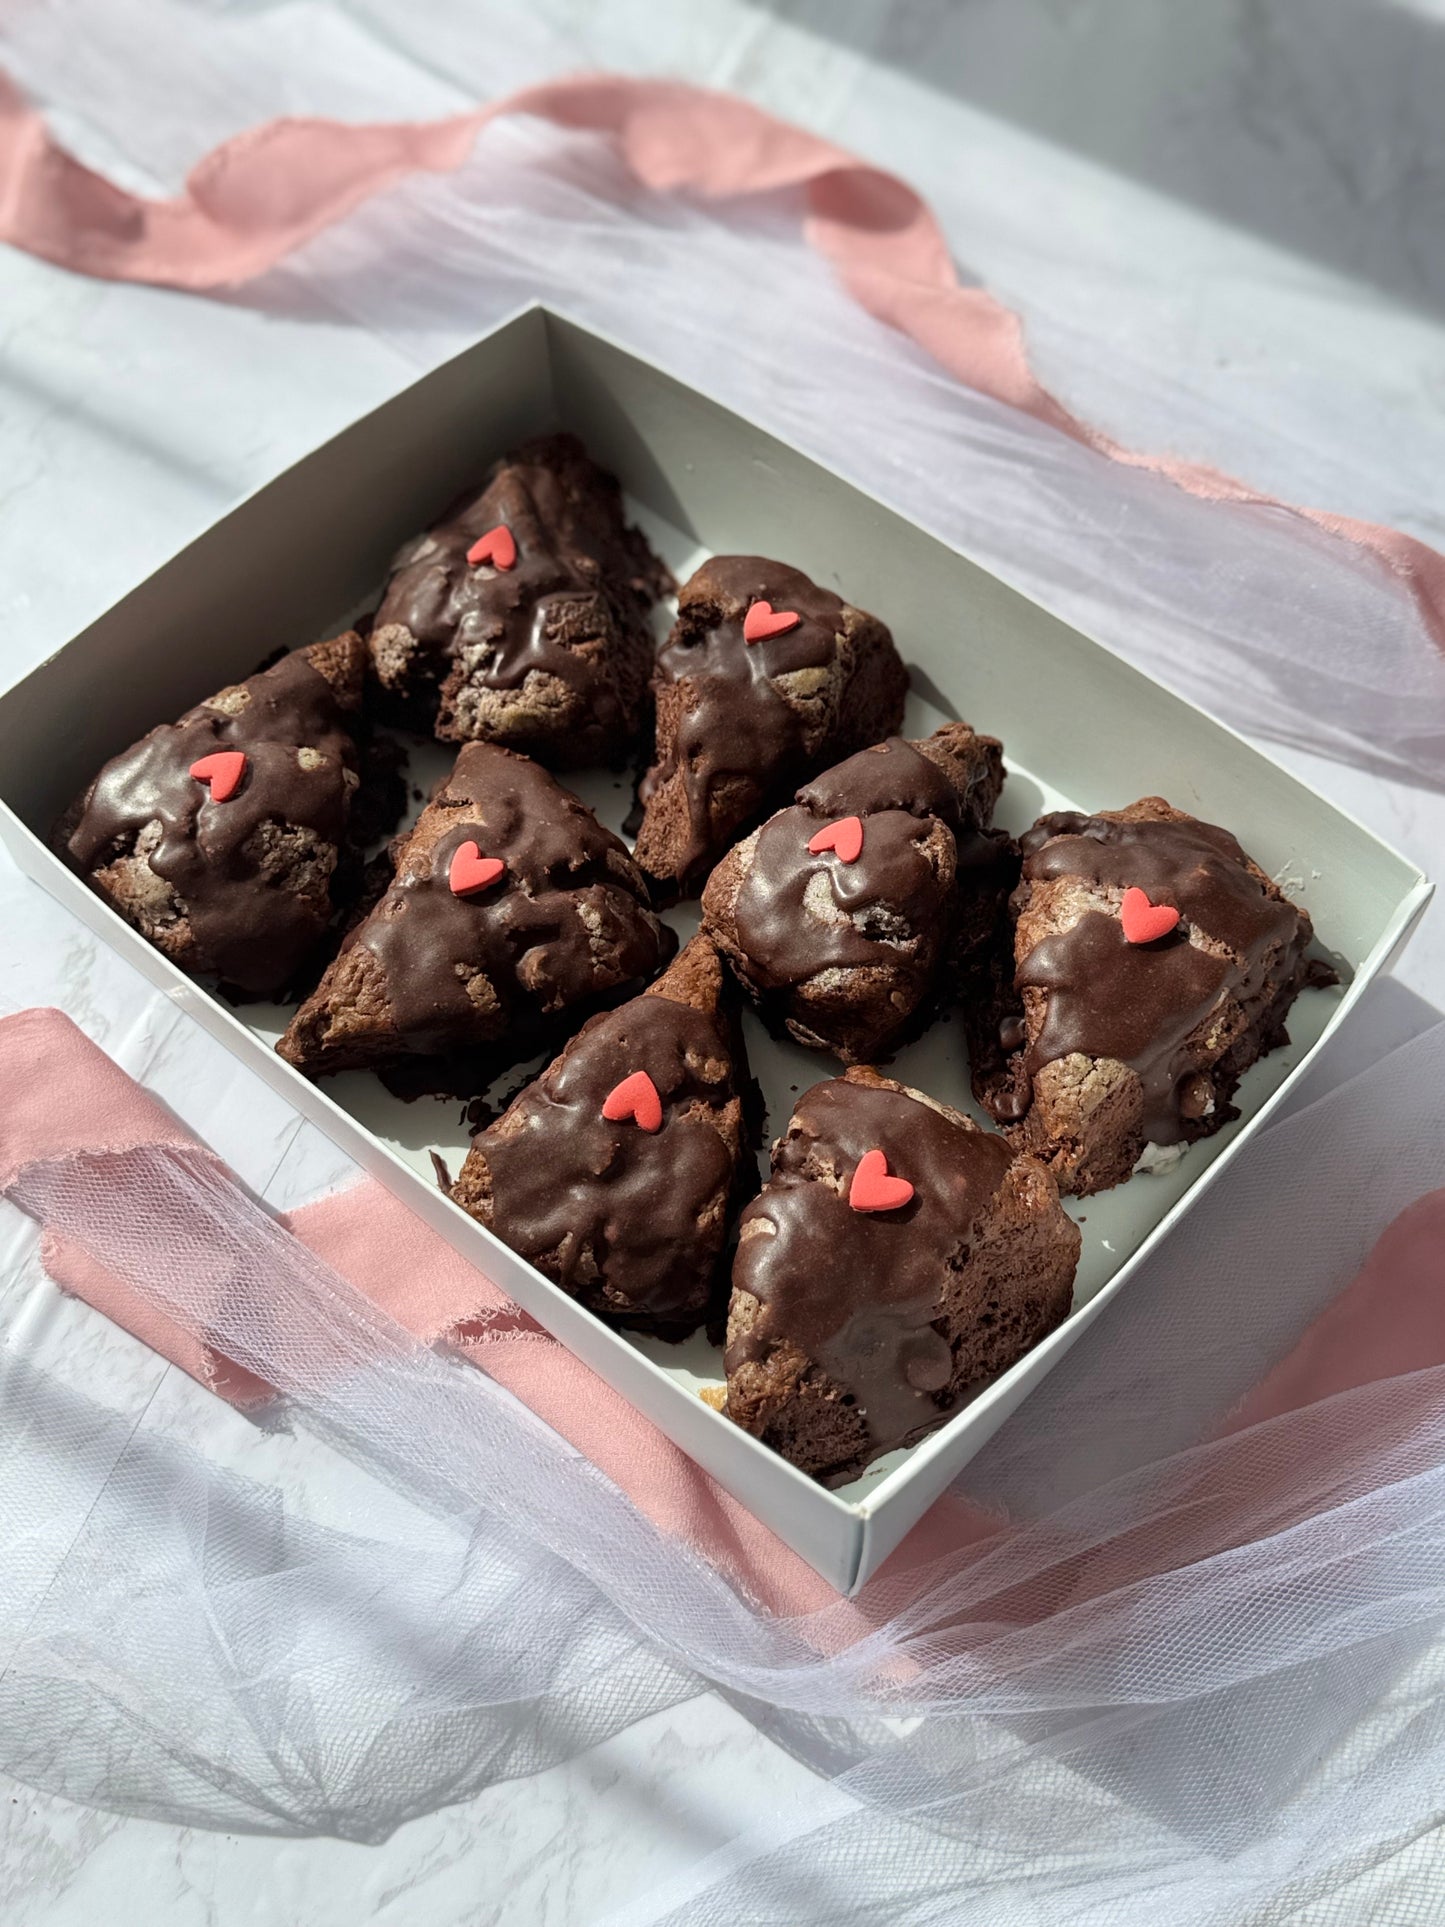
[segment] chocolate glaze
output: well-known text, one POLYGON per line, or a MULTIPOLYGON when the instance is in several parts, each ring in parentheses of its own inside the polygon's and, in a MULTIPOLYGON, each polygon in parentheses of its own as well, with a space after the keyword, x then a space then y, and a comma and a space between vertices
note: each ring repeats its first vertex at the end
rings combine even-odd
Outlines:
POLYGON ((399 853, 397 875, 374 910, 348 940, 369 947, 382 967, 400 1049, 431 1055, 468 1042, 488 1042, 506 1030, 515 1012, 550 1014, 654 971, 664 953, 665 933, 646 909, 644 885, 621 844, 582 804, 532 761, 490 744, 469 744, 399 853), (507 865, 497 884, 470 897, 456 897, 447 883, 451 855, 468 839, 507 865), (500 1001, 477 1004, 468 993, 467 982, 481 974, 500 1001), (603 969, 598 953, 613 953, 616 960, 603 969))
POLYGON ((1140 1079, 1144 1092, 1143 1131, 1146 1141, 1171 1144, 1184 1136, 1177 1092, 1181 1078, 1193 1068, 1184 1042, 1210 1012, 1234 974, 1227 960, 1195 947, 1178 931, 1152 945, 1129 944, 1116 917, 1088 911, 1070 930, 1044 939, 1032 949, 1018 973, 1019 985, 1048 991, 1044 1022, 1025 1059, 1030 1080, 1044 1064, 1076 1052, 1126 1063, 1140 1079))
POLYGON ((965 826, 965 808, 958 791, 935 762, 922 754, 915 744, 895 735, 838 763, 798 790, 796 802, 826 822, 851 814, 862 817, 881 812, 904 812, 920 818, 937 817, 957 831, 965 826))
POLYGON ((787 790, 809 762, 799 718, 776 685, 779 677, 832 666, 846 606, 840 597, 786 565, 756 557, 723 555, 705 564, 706 589, 690 597, 684 589, 676 625, 658 658, 656 679, 684 686, 684 707, 674 740, 641 786, 644 804, 677 769, 682 769, 692 834, 686 865, 689 870, 704 860, 710 850, 787 790), (749 644, 743 637, 743 620, 748 606, 764 598, 778 611, 795 610, 803 619, 795 629, 749 644))
POLYGON ((676 1329, 693 1327, 705 1317, 726 1223, 722 1211, 706 1233, 699 1222, 733 1184, 733 1160, 714 1113, 735 1094, 729 1041, 717 1016, 658 994, 646 994, 589 1022, 559 1059, 520 1096, 501 1131, 493 1127, 471 1155, 484 1157, 491 1178, 492 1230, 572 1294, 608 1313, 676 1329), (663 1126, 654 1134, 602 1117, 603 1100, 623 1078, 640 1068, 652 1078, 663 1104, 663 1126))
MULTIPOLYGON (((1024 1078, 989 1095, 990 1110, 1002 1121, 1015 1121, 1029 1110, 1032 1080, 1045 1064, 1074 1053, 1117 1060, 1133 1068, 1143 1087, 1145 1140, 1166 1145, 1194 1136, 1201 1111, 1198 1052, 1186 1048, 1191 1035, 1226 993, 1245 1005, 1272 1002, 1279 988, 1298 987, 1311 928, 1296 907, 1265 890, 1233 835, 1209 823, 1144 817, 1122 821, 1062 812, 1042 819, 1023 840, 1025 881, 1077 879, 1088 887, 1144 889, 1151 901, 1178 907, 1182 921, 1170 935, 1149 945, 1130 945, 1116 916, 1089 910, 1069 928, 1038 942, 1017 967, 1016 985, 1046 992, 1042 1023, 1022 1059, 1024 1078), (1208 952, 1190 941, 1191 931, 1210 941, 1208 952)), ((1017 1022, 1005 1020, 1005 1049, 1019 1043, 1017 1022)))
POLYGON ((145 860, 181 900, 200 968, 251 994, 282 989, 326 929, 331 907, 328 895, 300 894, 263 868, 260 834, 271 824, 307 831, 326 849, 305 848, 294 858, 298 867, 334 866, 346 835, 358 768, 357 750, 332 684, 298 651, 240 685, 247 698, 233 712, 202 703, 173 724, 163 724, 105 766, 90 787, 65 848, 77 868, 87 875, 132 852, 137 838, 153 824, 158 839, 145 860), (206 785, 188 774, 192 764, 219 749, 242 750, 248 762, 240 788, 224 802, 214 802, 206 785))
POLYGON ((844 865, 830 851, 812 855, 806 846, 823 819, 798 805, 773 816, 760 832, 750 869, 738 892, 735 910, 737 941, 748 960, 750 977, 765 991, 796 985, 831 967, 879 965, 892 968, 900 961, 899 945, 945 934, 948 892, 925 848, 933 829, 933 820, 895 809, 867 815, 863 849, 856 861, 844 865), (841 914, 837 920, 823 920, 808 909, 810 885, 818 875, 825 877, 829 900, 841 914))
POLYGON ((726 1368, 730 1374, 749 1361, 762 1361, 782 1342, 797 1347, 854 1400, 868 1428, 873 1456, 905 1443, 937 1422, 952 1381, 953 1357, 949 1341, 935 1328, 946 1277, 999 1188, 1012 1158, 1008 1145, 989 1133, 973 1131, 901 1092, 839 1079, 816 1085, 800 1098, 787 1134, 774 1148, 771 1180, 742 1216, 732 1285, 756 1297, 763 1307, 751 1327, 727 1347, 726 1368), (861 1157, 874 1147, 884 1149, 890 1172, 914 1183, 913 1198, 898 1212, 856 1213, 847 1202, 848 1184, 861 1157), (762 1219, 775 1227, 773 1234, 747 1235, 747 1226, 762 1219))
MULTIPOLYGON (((970 947, 993 928, 1013 870, 1008 841, 973 826, 990 809, 991 787, 976 799, 913 744, 895 736, 844 761, 798 792, 798 803, 763 825, 732 907, 733 935, 748 985, 763 996, 806 984, 828 969, 865 966, 888 976, 847 1021, 847 1037, 821 1037, 849 1055, 874 1057, 912 1017, 929 988, 938 961, 956 930, 962 947, 970 947), (864 820, 863 850, 851 864, 807 848, 817 829, 847 814, 864 820)), ((804 1019, 808 1040, 828 1018, 811 1010, 804 1019)))
POLYGON ((737 943, 748 959, 751 979, 763 990, 786 988, 830 967, 897 964, 900 942, 944 934, 948 895, 926 849, 936 819, 955 826, 960 816, 958 796, 936 765, 905 740, 894 736, 882 745, 855 754, 799 790, 797 803, 769 820, 759 834, 749 870, 738 891, 734 912, 737 943), (843 864, 831 852, 811 853, 807 845, 817 829, 847 814, 865 819, 863 850, 854 862, 843 864), (842 915, 827 921, 808 908, 813 877, 823 877, 830 902, 842 915))
POLYGON ((377 631, 395 623, 407 629, 421 650, 416 672, 423 683, 446 683, 437 734, 457 738, 471 734, 457 714, 457 697, 468 684, 515 691, 534 670, 555 678, 573 691, 588 718, 587 733, 616 742, 634 733, 652 644, 645 616, 665 576, 640 535, 625 528, 618 485, 588 460, 574 437, 560 436, 529 444, 495 468, 481 491, 453 506, 440 522, 403 551, 375 619, 377 631), (468 564, 467 553, 476 540, 502 523, 516 542, 517 558, 510 571, 468 564), (638 699, 623 713, 614 651, 628 640, 642 651, 636 678, 638 699))
POLYGON ((1062 811, 1043 818, 1022 840, 1025 879, 1042 881, 1072 876, 1092 885, 1142 888, 1153 902, 1174 905, 1185 920, 1240 957, 1253 959, 1289 937, 1299 914, 1287 901, 1269 895, 1249 868, 1248 859, 1236 839, 1225 829, 1199 820, 1140 819, 1125 822, 1062 811))

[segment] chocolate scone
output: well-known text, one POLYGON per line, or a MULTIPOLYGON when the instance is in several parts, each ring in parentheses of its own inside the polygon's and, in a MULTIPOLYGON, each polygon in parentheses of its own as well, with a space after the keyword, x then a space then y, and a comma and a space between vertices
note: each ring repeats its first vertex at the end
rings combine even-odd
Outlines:
POLYGON ((646 884, 622 845, 580 801, 531 760, 495 745, 467 744, 412 829, 395 846, 393 879, 370 913, 353 929, 313 995, 303 1003, 276 1049, 312 1076, 350 1068, 375 1068, 408 1058, 457 1060, 459 1053, 482 1052, 489 1070, 517 1061, 547 1040, 549 1019, 580 1015, 653 974, 676 941, 648 907, 646 884))
POLYGON ((685 1337, 709 1317, 732 1198, 746 1151, 741 1090, 747 1075, 737 1028, 723 1005, 723 970, 710 940, 698 935, 649 990, 615 1010, 593 1017, 552 1063, 475 1142, 450 1193, 467 1211, 581 1303, 610 1323, 672 1339, 685 1337))
POLYGON ((358 842, 381 824, 361 822, 362 759, 353 731, 360 710, 366 655, 360 636, 350 633, 291 652, 270 668, 208 698, 174 723, 163 724, 106 764, 55 830, 58 852, 155 946, 183 968, 252 995, 281 994, 318 946, 339 907, 342 885, 358 880, 358 842))
POLYGON ((800 780, 900 729, 909 676, 884 625, 794 569, 756 556, 720 556, 704 564, 680 590, 678 620, 657 661, 653 684, 657 718, 656 757, 640 788, 643 816, 634 854, 640 866, 668 892, 692 892, 728 846, 768 811, 785 802, 800 780))
POLYGON ((1044 1159, 1064 1191, 1083 1195, 1116 1185, 1131 1175, 1148 1147, 1183 1146, 1213 1133, 1238 1114, 1230 1101, 1242 1074, 1263 1054, 1286 1041, 1285 1016, 1302 987, 1332 981, 1334 973, 1305 956, 1314 934, 1310 920, 1246 854, 1232 834, 1151 796, 1114 813, 1046 815, 1023 839, 1023 874, 1013 898, 1013 994, 975 1042, 975 1084, 980 1099, 1016 1145, 1044 1159))
POLYGON ((796 800, 727 854, 708 880, 703 897, 704 923, 763 1012, 778 1015, 798 1042, 834 1051, 846 1063, 871 1062, 897 1042, 928 998, 951 951, 962 968, 992 933, 1017 868, 1007 839, 987 831, 1003 782, 1002 745, 955 721, 918 743, 895 737, 852 756, 798 790, 796 800))
POLYGON ((726 1414, 827 1485, 845 1482, 881 1453, 915 1441, 947 1419, 968 1386, 1006 1368, 1062 1321, 1070 1309, 1081 1235, 1061 1207, 1055 1182, 1041 1164, 954 1111, 865 1067, 803 1093, 784 1137, 773 1148, 771 1178, 741 1219, 728 1327, 726 1414))
POLYGON ((394 715, 449 741, 482 740, 525 751, 556 767, 625 761, 646 718, 648 683, 655 651, 648 611, 673 580, 638 530, 626 525, 618 482, 592 462, 574 436, 561 434, 530 441, 495 465, 479 491, 453 504, 437 524, 405 547, 397 558, 370 636, 371 662, 394 715))

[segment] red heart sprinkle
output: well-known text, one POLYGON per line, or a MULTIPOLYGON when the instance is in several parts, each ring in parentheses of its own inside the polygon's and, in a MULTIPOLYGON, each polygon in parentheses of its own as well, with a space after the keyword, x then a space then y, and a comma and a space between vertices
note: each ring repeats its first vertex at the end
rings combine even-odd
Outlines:
POLYGON ((232 750, 214 752, 198 760, 190 766, 189 775, 196 780, 209 784, 212 802, 222 802, 229 799, 239 788, 247 769, 247 758, 243 752, 232 750))
POLYGON ((849 865, 859 857, 863 846, 864 830, 862 821, 856 814, 836 821, 815 833, 808 843, 809 852, 817 855, 832 850, 841 862, 849 865))
POLYGON ((515 564, 517 556, 516 542, 506 525, 498 525, 479 538, 467 552, 468 565, 489 564, 499 571, 510 571, 515 564))
POLYGON ((501 876, 505 867, 503 860, 493 857, 482 857, 476 841, 468 840, 459 845, 451 856, 448 872, 448 883, 453 894, 459 896, 469 895, 486 888, 501 876))
POLYGON ((892 1211, 905 1205, 914 1196, 914 1187, 908 1180, 888 1174, 886 1155, 880 1148, 867 1151, 857 1166, 850 1185, 849 1204, 853 1210, 863 1212, 892 1211))
POLYGON ((1121 923, 1126 940, 1132 944, 1145 944, 1163 937, 1173 930, 1180 920, 1180 912, 1174 906, 1152 903, 1142 888, 1131 886, 1124 893, 1121 908, 1121 923))
POLYGON ((775 611, 767 600, 760 600, 751 604, 744 617, 743 634, 746 643, 752 644, 792 630, 801 624, 802 616, 796 611, 775 611))
POLYGON ((652 1134, 660 1130, 663 1120, 662 1104, 654 1082, 645 1071, 639 1070, 630 1074, 614 1087, 605 1100, 602 1108, 604 1118, 610 1121, 633 1120, 641 1130, 652 1134))

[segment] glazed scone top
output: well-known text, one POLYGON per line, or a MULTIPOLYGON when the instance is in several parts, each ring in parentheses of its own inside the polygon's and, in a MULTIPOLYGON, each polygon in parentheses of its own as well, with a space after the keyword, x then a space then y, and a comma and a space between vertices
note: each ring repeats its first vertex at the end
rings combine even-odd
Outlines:
POLYGON ((645 909, 646 887, 619 840, 576 798, 534 762, 496 745, 468 744, 401 850, 396 876, 382 900, 355 932, 353 941, 371 951, 381 966, 394 1024, 416 1049, 445 1049, 463 1027, 494 1014, 500 1020, 513 1000, 548 1013, 570 1007, 598 989, 598 941, 608 939, 621 953, 607 973, 613 983, 648 975, 659 960, 658 926, 645 909), (469 841, 505 866, 494 887, 469 895, 456 895, 449 881, 452 859, 469 841))
POLYGON ((189 929, 186 962, 249 992, 279 991, 318 941, 330 910, 328 889, 360 779, 349 719, 360 707, 364 649, 357 635, 349 634, 287 655, 271 668, 219 692, 172 723, 160 725, 104 766, 88 790, 66 842, 67 856, 85 874, 102 871, 117 858, 141 859, 155 880, 154 901, 139 907, 159 925, 184 920, 189 929), (234 791, 219 799, 191 768, 219 752, 238 752, 246 759, 234 791))
MULTIPOLYGON (((455 664, 462 673, 462 689, 450 694, 450 708, 464 707, 466 687, 516 692, 534 672, 568 687, 585 713, 588 733, 608 742, 627 737, 637 717, 623 713, 615 671, 597 637, 599 622, 637 628, 666 576, 639 534, 626 527, 616 480, 592 463, 574 437, 561 435, 530 442, 499 464, 482 490, 467 498, 401 552, 377 614, 372 647, 381 681, 401 689, 418 674, 439 683, 455 664), (515 549, 509 567, 468 560, 473 545, 500 527, 515 549)), ((440 716, 439 733, 453 737, 474 734, 468 715, 440 716)), ((649 637, 638 668, 636 699, 641 697, 651 650, 649 637)))
MULTIPOLYGON (((722 1245, 740 1135, 740 1118, 721 1116, 725 1105, 737 1110, 733 1053, 726 1020, 716 1006, 721 973, 705 939, 698 938, 650 991, 590 1020, 562 1054, 478 1141, 471 1158, 485 1162, 486 1222, 507 1243, 569 1290, 604 1293, 609 1311, 635 1313, 661 1325, 698 1322, 704 1312, 712 1268, 722 1245), (660 1121, 607 1113, 610 1098, 642 1073, 659 1103, 660 1121), (691 979, 709 978, 713 1007, 684 999, 691 979)), ((470 1204, 464 1190, 476 1173, 464 1172, 457 1200, 470 1204)))
POLYGON ((881 947, 908 939, 918 930, 943 929, 954 872, 934 847, 942 824, 952 833, 958 870, 992 859, 995 845, 971 823, 988 810, 974 811, 936 762, 899 736, 846 759, 801 789, 796 802, 762 827, 733 910, 738 945, 747 956, 750 973, 763 988, 783 988, 831 967, 876 964, 881 947), (841 862, 827 849, 811 852, 809 845, 821 828, 852 816, 861 819, 861 846, 854 860, 841 862))
POLYGON ((994 1199, 1013 1160, 1008 1144, 958 1115, 858 1070, 816 1086, 800 1097, 787 1133, 775 1147, 769 1185, 742 1215, 733 1286, 760 1301, 761 1313, 729 1345, 726 1362, 729 1375, 783 1341, 797 1348, 852 1395, 874 1441, 891 1445, 938 1419, 938 1396, 951 1382, 954 1358, 948 1340, 934 1328, 947 1260, 994 1199), (881 1149, 890 1171, 913 1184, 913 1197, 900 1209, 868 1213, 849 1203, 850 1184, 864 1156, 881 1149))
MULTIPOLYGON (((1146 799, 1129 814, 1089 816, 1064 812, 1043 818, 1024 839, 1023 894, 1035 883, 1056 886, 1049 900, 1049 928, 1020 956, 1015 979, 1023 992, 1042 993, 1042 1022, 1028 1047, 1024 1067, 1030 1081, 1044 1065, 1075 1053, 1122 1062, 1135 1072, 1143 1089, 1145 1140, 1166 1145, 1186 1137, 1186 1122, 1200 1115, 1190 1078, 1181 1075, 1181 1050, 1226 993, 1247 1006, 1275 978, 1294 969, 1313 935, 1309 920, 1271 885, 1226 829, 1177 814, 1158 799, 1146 799), (1158 942, 1130 943, 1113 899, 1128 888, 1142 889, 1151 902, 1179 910, 1179 924, 1158 942)), ((1004 1099, 1000 1116, 1019 1116, 1027 1107, 1027 1092, 1004 1099)))

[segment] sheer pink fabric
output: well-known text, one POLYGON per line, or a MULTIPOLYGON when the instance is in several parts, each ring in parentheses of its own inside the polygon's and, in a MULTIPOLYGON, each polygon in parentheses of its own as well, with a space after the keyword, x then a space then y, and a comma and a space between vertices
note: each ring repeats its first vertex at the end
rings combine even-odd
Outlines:
POLYGON ((1072 414, 1040 384, 1030 365, 1018 318, 985 291, 961 285, 944 238, 924 201, 898 178, 736 97, 678 83, 589 75, 549 82, 435 123, 353 126, 318 119, 272 121, 224 142, 194 167, 181 196, 153 202, 120 189, 68 155, 0 71, 0 239, 82 273, 202 290, 233 286, 258 275, 371 196, 416 171, 449 171, 461 166, 480 130, 497 117, 519 114, 613 136, 639 185, 658 191, 687 190, 711 201, 802 187, 808 210, 805 232, 864 309, 918 341, 952 376, 1120 463, 1152 471, 1205 500, 1289 510, 1330 533, 1365 547, 1407 585, 1438 644, 1445 644, 1445 556, 1399 530, 1310 507, 1290 506, 1204 464, 1129 449, 1072 414))
MULTIPOLYGON (((930 1919, 968 1894, 999 1903, 1026 1854, 1036 1920, 1161 1918, 1232 1919, 1245 1900, 1324 1884, 1405 1837, 1445 1757, 1432 1637, 1445 1610, 1445 1193, 1425 1134, 1439 1123, 1445 1032, 1437 1031, 1264 1136, 1253 1159, 1210 1192, 1137 1291, 1092 1331, 856 1602, 839 1601, 651 1429, 370 1184, 276 1221, 57 1012, 29 1012, 0 1025, 0 1168, 8 1195, 42 1223, 54 1275, 220 1390, 269 1385, 298 1436, 323 1439, 408 1505, 386 1532, 337 1535, 263 1488, 151 1441, 121 1446, 38 1611, 1 1619, 0 1725, 7 1769, 104 1804, 228 1824, 317 1827, 368 1838, 427 1806, 552 1758, 705 1683, 725 1691, 823 1773, 816 1810, 656 1896, 656 1919, 930 1919), (1395 1136, 1390 1165, 1365 1189, 1342 1183, 1387 1090, 1395 1136), (822 1870, 852 1895, 839 1912, 803 1912, 800 1893, 822 1870), (255 1696, 257 1653, 273 1689, 255 1696)), ((0 1510, 21 1518, 37 1452, 84 1446, 104 1419, 21 1371, 4 1388, 27 1445, 0 1470, 0 1510)))
MULTIPOLYGON (((616 137, 518 115, 492 120, 450 174, 418 173, 321 230, 248 292, 247 300, 289 311, 345 314, 423 367, 460 348, 523 302, 541 297, 605 329, 849 475, 1245 732, 1436 787, 1445 782, 1445 653, 1433 645, 1419 605, 1371 552, 1295 515, 1182 493, 1021 408, 1017 321, 973 289, 950 295, 963 384, 895 328, 878 323, 797 240, 792 214, 803 189, 705 201, 686 151, 670 178, 694 185, 640 187, 637 166, 660 165, 645 142, 640 160, 616 137)), ((24 15, 10 53, 68 119, 163 178, 208 145, 228 171, 233 91, 204 16, 167 5, 163 35, 136 0, 68 1, 69 30, 24 15), (150 55, 138 68, 129 51, 145 35, 150 55)), ((121 195, 64 155, 13 93, 0 111, 0 219, 67 250, 151 249, 153 234, 196 233, 233 194, 208 194, 206 209, 121 195)), ((401 153, 412 135, 323 124, 318 139, 348 156, 401 153)), ((902 229, 916 237, 917 275, 939 273, 936 231, 921 205, 896 188, 902 229)), ((284 176, 272 189, 294 220, 337 210, 358 177, 348 172, 333 196, 290 201, 284 176)), ((863 223, 848 258, 895 260, 892 240, 863 223)), ((807 142, 759 116, 751 120, 803 171, 807 142)), ((252 79, 262 100, 287 90, 290 69, 278 48, 270 77, 252 79)), ((274 248, 280 215, 269 201, 255 224, 274 248)), ((269 57, 259 23, 246 45, 253 68, 269 57)), ((449 29, 463 59, 470 25, 456 17, 449 29)), ((867 170, 844 173, 865 207, 867 170)), ((236 237, 222 227, 208 245, 225 251, 236 237)), ((285 140, 311 138, 289 122, 285 140)))
MULTIPOLYGON (((758 1603, 777 1613, 808 1612, 835 1598, 825 1582, 611 1389, 375 1181, 368 1179, 292 1213, 285 1223, 294 1237, 397 1327, 396 1340, 450 1346, 512 1392, 603 1471, 660 1529, 687 1542, 758 1603)), ((0 1190, 24 1196, 32 1167, 104 1157, 123 1162, 131 1152, 173 1152, 212 1164, 222 1182, 235 1184, 209 1153, 57 1010, 35 1009, 0 1021, 0 1069, 8 1102, 0 1129, 0 1190)), ((271 1385, 228 1357, 212 1335, 228 1318, 223 1303, 206 1295, 222 1283, 207 1254, 190 1284, 197 1315, 173 1317, 132 1268, 110 1269, 97 1254, 93 1240, 51 1225, 42 1243, 45 1268, 62 1288, 79 1296, 210 1389, 246 1408, 274 1397, 271 1385)), ((905 1564, 994 1530, 998 1521, 947 1501, 907 1548, 905 1564)), ((265 1320, 264 1282, 248 1284, 247 1319, 265 1320)), ((207 1236, 204 1219, 198 1229, 167 1227, 184 1246, 207 1236)))

